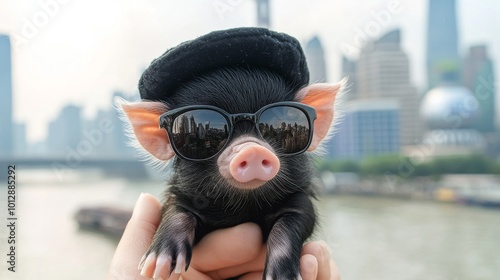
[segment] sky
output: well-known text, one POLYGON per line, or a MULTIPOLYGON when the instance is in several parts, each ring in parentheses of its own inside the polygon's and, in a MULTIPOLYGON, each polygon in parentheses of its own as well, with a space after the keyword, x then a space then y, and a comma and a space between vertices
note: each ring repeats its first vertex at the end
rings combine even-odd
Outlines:
MULTIPOLYGON (((179 1, 145 0, 0 0, 0 33, 11 35, 13 55, 14 120, 27 123, 27 135, 30 142, 43 140, 46 136, 48 122, 56 118, 61 108, 69 103, 83 106, 85 118, 92 118, 99 109, 109 109, 113 91, 121 91, 131 94, 136 92, 139 76, 152 60, 169 48, 214 30, 243 26, 256 26, 256 0, 187 0, 179 1)), ((411 66, 410 73, 413 83, 423 92, 425 88, 425 42, 427 11, 427 0, 271 0, 271 29, 287 33, 295 37, 304 44, 315 35, 319 36, 325 49, 327 62, 328 80, 334 82, 341 79, 340 62, 342 53, 354 59, 364 44, 360 37, 374 39, 399 26, 402 30, 403 49, 409 56, 411 66), (369 32, 362 31, 371 28, 369 32)), ((500 80, 500 0, 457 0, 457 12, 461 55, 465 54, 471 44, 488 44, 490 57, 495 61, 497 85, 500 80)))

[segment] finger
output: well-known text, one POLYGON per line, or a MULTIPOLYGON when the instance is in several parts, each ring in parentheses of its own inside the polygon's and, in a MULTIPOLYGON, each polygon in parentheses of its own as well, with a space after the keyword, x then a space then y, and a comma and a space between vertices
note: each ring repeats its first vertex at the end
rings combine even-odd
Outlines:
POLYGON ((302 254, 304 255, 308 254, 312 255, 316 258, 318 266, 317 280, 326 280, 337 279, 333 277, 339 278, 338 273, 336 265, 334 271, 331 267, 331 260, 328 245, 323 241, 313 241, 308 243, 303 246, 302 254))
POLYGON ((238 280, 261 280, 263 276, 263 271, 259 272, 255 272, 246 274, 238 278, 238 280))
MULTIPOLYGON (((261 248, 259 254, 254 258, 251 261, 231 267, 224 268, 214 272, 210 274, 214 279, 225 279, 241 275, 245 273, 254 272, 260 273, 260 279, 262 279, 262 275, 264 270, 266 258, 266 245, 261 243, 260 248, 261 248)), ((247 278, 242 278, 245 279, 247 278)))
POLYGON ((198 271, 194 267, 190 266, 187 272, 182 273, 180 279, 183 280, 206 280, 221 279, 219 278, 210 277, 206 274, 198 271))
POLYGON ((115 251, 107 277, 108 280, 147 279, 139 275, 140 272, 137 268, 142 256, 149 246, 160 220, 160 203, 156 198, 149 194, 141 194, 137 201, 131 218, 128 223, 120 241, 115 251))
MULTIPOLYGON (((169 277, 165 279, 168 280, 176 280, 183 279, 182 277, 181 279, 181 274, 177 273, 171 273, 169 277)), ((157 280, 156 277, 154 280, 157 280)), ((161 279, 163 279, 162 277, 161 279)), ((150 279, 152 280, 154 279, 150 279)))
POLYGON ((192 260, 191 265, 200 271, 205 272, 217 270, 223 268, 230 267, 251 261, 259 255, 263 242, 260 227, 252 223, 246 223, 234 227, 215 231, 205 236, 193 250, 192 260))
POLYGON ((318 270, 318 262, 315 256, 314 256, 310 254, 306 254, 301 256, 300 261, 300 269, 301 273, 300 273, 303 280, 315 280, 320 278, 317 278, 318 270))

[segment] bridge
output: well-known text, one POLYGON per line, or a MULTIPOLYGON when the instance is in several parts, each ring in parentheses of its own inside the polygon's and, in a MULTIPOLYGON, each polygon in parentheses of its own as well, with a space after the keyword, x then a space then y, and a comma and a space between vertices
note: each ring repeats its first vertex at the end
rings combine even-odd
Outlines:
POLYGON ((70 170, 91 169, 100 169, 108 176, 115 176, 140 179, 149 177, 150 176, 144 163, 137 159, 132 157, 104 157, 100 158, 96 157, 90 158, 70 158, 61 156, 37 157, 29 156, 31 157, 0 157, 0 181, 7 180, 7 169, 9 165, 16 165, 16 171, 28 169, 54 169, 62 172, 70 170))

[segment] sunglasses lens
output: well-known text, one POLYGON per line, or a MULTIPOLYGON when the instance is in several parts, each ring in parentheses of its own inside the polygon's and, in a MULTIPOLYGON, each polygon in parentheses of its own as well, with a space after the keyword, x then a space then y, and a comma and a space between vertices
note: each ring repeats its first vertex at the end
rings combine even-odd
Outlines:
POLYGON ((259 122, 259 129, 264 139, 275 146, 280 148, 282 153, 291 154, 299 152, 307 148, 311 131, 307 115, 301 110, 297 108, 288 106, 276 106, 266 110, 261 114, 259 122))
POLYGON ((194 159, 205 159, 217 154, 224 145, 228 139, 229 133, 229 126, 227 121, 223 115, 215 111, 206 109, 195 109, 179 115, 174 119, 171 129, 173 142, 178 152, 187 158, 194 159))

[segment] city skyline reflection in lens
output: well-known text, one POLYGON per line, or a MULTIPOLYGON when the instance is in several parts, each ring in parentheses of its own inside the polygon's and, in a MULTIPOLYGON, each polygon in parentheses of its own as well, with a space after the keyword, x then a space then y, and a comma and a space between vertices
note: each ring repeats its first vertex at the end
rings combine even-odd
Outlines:
POLYGON ((208 158, 216 154, 226 142, 229 136, 228 123, 226 119, 219 113, 215 111, 206 109, 197 109, 181 114, 174 119, 171 131, 173 138, 173 144, 180 153, 187 158, 198 159, 208 158))
POLYGON ((306 148, 309 141, 309 134, 310 132, 308 119, 305 113, 301 110, 297 108, 286 106, 278 106, 267 109, 261 114, 259 122, 259 129, 264 139, 280 148, 280 152, 289 154, 298 152, 306 148))

